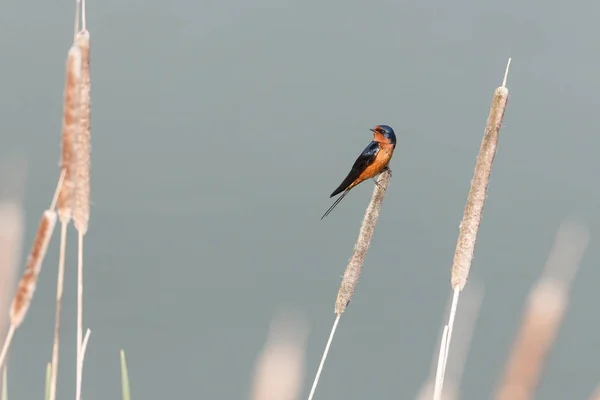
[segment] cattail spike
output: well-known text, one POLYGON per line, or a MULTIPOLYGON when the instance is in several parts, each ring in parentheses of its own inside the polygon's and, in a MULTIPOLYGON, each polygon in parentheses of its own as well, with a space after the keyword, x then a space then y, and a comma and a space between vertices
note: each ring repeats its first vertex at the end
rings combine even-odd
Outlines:
POLYGON ((442 342, 440 353, 442 362, 438 364, 434 393, 434 400, 439 400, 442 393, 446 363, 448 358, 450 344, 452 337, 454 320, 456 313, 460 293, 466 285, 472 262, 480 223, 482 218, 484 205, 486 199, 489 180, 498 142, 499 133, 507 103, 509 90, 505 87, 510 60, 509 58, 505 72, 502 86, 495 89, 488 118, 476 163, 458 236, 451 273, 451 285, 454 293, 448 325, 448 331, 447 340, 442 342))
POLYGON ((346 309, 352 298, 361 273, 364 260, 372 238, 386 190, 390 180, 391 174, 386 171, 381 175, 374 189, 371 200, 367 209, 363 220, 353 254, 346 268, 342 282, 339 289, 335 305, 335 313, 341 315, 346 309))
MULTIPOLYGON (((474 253, 479 226, 481 221, 492 167, 496 152, 500 130, 508 99, 508 89, 504 86, 500 86, 494 92, 489 114, 476 164, 472 181, 466 204, 457 242, 451 274, 451 284, 453 289, 462 291, 467 281, 474 253)), ((506 79, 505 75, 504 84, 506 79)))
POLYGON ((76 45, 80 50, 82 59, 79 116, 79 126, 77 138, 76 153, 76 171, 75 204, 73 214, 74 223, 77 230, 81 233, 85 235, 88 229, 89 216, 90 212, 90 101, 90 36, 84 25, 83 30, 77 34, 76 45))
POLYGON ((76 161, 75 149, 78 123, 79 103, 81 76, 82 57, 80 49, 73 44, 68 53, 66 68, 66 76, 64 94, 63 119, 62 128, 62 148, 61 167, 65 172, 64 181, 58 199, 58 211, 61 222, 68 223, 71 218, 74 200, 75 175, 76 161))
POLYGON ((45 210, 41 219, 38 230, 31 249, 27 262, 26 268, 20 281, 10 309, 10 319, 11 325, 17 328, 22 322, 27 312, 36 287, 37 281, 56 222, 56 212, 52 210, 45 210))

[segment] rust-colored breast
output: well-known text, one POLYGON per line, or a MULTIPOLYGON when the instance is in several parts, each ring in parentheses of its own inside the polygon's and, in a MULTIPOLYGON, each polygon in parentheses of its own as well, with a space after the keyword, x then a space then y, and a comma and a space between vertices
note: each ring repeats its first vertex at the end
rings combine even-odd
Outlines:
POLYGON ((380 143, 380 149, 374 161, 361 173, 352 186, 355 186, 363 181, 374 177, 381 173, 388 164, 392 157, 394 149, 394 145, 387 143, 380 143))

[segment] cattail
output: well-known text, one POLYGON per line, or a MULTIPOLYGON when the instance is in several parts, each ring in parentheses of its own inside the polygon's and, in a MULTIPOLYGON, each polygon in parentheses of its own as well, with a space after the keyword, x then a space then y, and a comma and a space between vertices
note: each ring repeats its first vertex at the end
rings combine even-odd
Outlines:
MULTIPOLYGON (((453 289, 463 290, 466 284, 472 262, 478 231, 482 216, 489 180, 498 142, 499 133, 508 99, 508 90, 505 86, 506 80, 506 75, 503 84, 495 90, 489 115, 479 153, 477 159, 474 173, 466 204, 455 251, 451 274, 451 284, 453 289)), ((506 73, 510 64, 510 59, 507 68, 506 73)))
POLYGON ((352 298, 361 273, 363 264, 369 247, 379 215, 384 196, 390 179, 390 174, 386 172, 382 174, 373 192, 371 200, 367 208, 359 233, 357 241, 355 245, 354 252, 346 268, 337 296, 335 306, 335 313, 340 316, 346 309, 352 298))
POLYGON ((37 281, 41 268, 57 219, 56 213, 52 208, 43 213, 35 239, 27 261, 26 268, 19 283, 10 308, 10 327, 0 355, 0 367, 2 366, 13 336, 15 331, 20 325, 24 319, 29 307, 36 287, 37 281))
POLYGON ((30 253, 27 262, 26 268, 20 281, 10 309, 10 322, 16 329, 22 322, 28 309, 36 287, 37 281, 56 222, 56 212, 53 210, 45 210, 41 219, 37 233, 30 253))
POLYGON ((454 320, 458 303, 459 294, 464 288, 467 281, 473 257, 478 231, 482 216, 489 180, 497 146, 499 133, 508 99, 508 90, 506 86, 506 82, 511 59, 509 58, 502 85, 495 90, 489 114, 475 168, 466 204, 455 251, 451 274, 451 283, 454 293, 449 319, 447 340, 443 341, 440 350, 442 363, 438 364, 434 394, 434 400, 440 399, 442 391, 445 370, 450 342, 452 337, 454 320))
POLYGON ((80 50, 75 44, 69 49, 66 65, 66 76, 64 94, 63 119, 62 126, 62 144, 61 169, 65 171, 64 183, 60 192, 58 200, 58 210, 60 221, 67 224, 71 218, 74 202, 74 193, 76 173, 76 157, 75 150, 77 135, 81 76, 82 62, 82 55, 80 50))
POLYGON ((346 268, 342 282, 337 296, 334 310, 336 317, 314 380, 308 399, 311 400, 314 395, 319 379, 341 316, 349 305, 354 293, 359 279, 366 254, 378 219, 384 196, 388 186, 391 176, 389 169, 381 174, 374 189, 371 200, 368 206, 360 229, 358 238, 354 248, 354 252, 346 268))
POLYGON ((87 231, 90 212, 90 67, 90 36, 88 30, 82 30, 77 34, 75 42, 81 53, 82 61, 79 118, 79 126, 76 149, 77 159, 75 197, 75 205, 73 213, 74 225, 79 232, 84 235, 87 231))
POLYGON ((11 305, 9 313, 10 317, 10 326, 5 339, 0 355, 0 367, 2 367, 16 329, 20 326, 25 317, 34 293, 41 268, 56 222, 57 216, 55 210, 58 194, 62 186, 64 173, 61 174, 50 208, 44 212, 26 264, 26 268, 19 283, 11 305))
POLYGON ((547 355, 554 341, 568 305, 570 286, 589 241, 588 230, 584 227, 569 220, 562 225, 556 236, 554 245, 546 263, 542 277, 530 292, 520 328, 505 370, 504 377, 495 396, 497 400, 527 400, 533 397, 547 355))

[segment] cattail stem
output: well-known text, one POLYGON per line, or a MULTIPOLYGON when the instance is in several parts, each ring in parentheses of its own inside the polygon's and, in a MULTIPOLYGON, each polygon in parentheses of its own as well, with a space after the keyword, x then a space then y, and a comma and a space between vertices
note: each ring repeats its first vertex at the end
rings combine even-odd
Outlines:
POLYGON ((326 359, 338 325, 339 321, 341 317, 341 314, 337 314, 332 328, 324 351, 312 386, 309 395, 308 400, 312 399, 316 390, 326 359))
POLYGON ((12 342, 12 339, 14 335, 16 328, 15 324, 14 326, 12 323, 9 327, 2 350, 0 354, 0 368, 3 364, 6 356, 12 342))
MULTIPOLYGON (((462 316, 457 321, 462 325, 458 336, 454 343, 454 356, 446 371, 443 391, 441 396, 443 400, 454 400, 460 398, 460 385, 469 351, 470 346, 483 297, 483 285, 471 285, 470 289, 463 296, 467 296, 466 303, 462 310, 462 316)), ((427 400, 431 399, 433 395, 436 376, 432 374, 426 381, 421 388, 417 397, 418 400, 427 400)), ((433 373, 439 362, 439 352, 436 358, 432 362, 433 373)), ((447 342, 447 325, 445 325, 446 338, 442 337, 442 343, 447 342)))
POLYGON ((83 290, 83 234, 79 231, 78 238, 78 268, 77 301, 77 346, 78 352, 77 352, 76 395, 76 400, 80 400, 81 392, 83 358, 82 324, 83 290))
POLYGON ((324 364, 341 316, 349 305, 354 293, 361 273, 364 260, 370 244, 379 215, 385 193, 387 189, 391 176, 389 170, 381 174, 374 189, 371 200, 367 208, 359 233, 353 254, 346 268, 342 282, 337 296, 334 310, 336 317, 320 363, 309 395, 308 400, 312 399, 316 390, 324 364))
POLYGON ((56 395, 56 389, 59 353, 60 320, 62 304, 65 258, 68 222, 61 222, 61 231, 59 257, 56 299, 55 324, 51 370, 50 391, 49 400, 54 400, 56 395))
POLYGON ((451 283, 454 293, 449 320, 447 337, 440 347, 440 362, 438 366, 434 391, 434 400, 440 400, 442 392, 445 370, 457 307, 460 293, 466 285, 473 257, 478 231, 482 216, 489 180, 497 146, 499 133, 508 99, 508 90, 506 86, 506 82, 511 59, 509 58, 502 85, 495 90, 489 115, 471 183, 458 238, 451 273, 451 283))

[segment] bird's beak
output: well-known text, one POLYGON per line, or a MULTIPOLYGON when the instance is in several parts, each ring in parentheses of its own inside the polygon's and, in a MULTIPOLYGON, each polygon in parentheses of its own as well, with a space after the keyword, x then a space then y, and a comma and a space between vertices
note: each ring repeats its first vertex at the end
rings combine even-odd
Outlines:
POLYGON ((375 128, 370 128, 369 130, 373 132, 376 132, 375 128))

